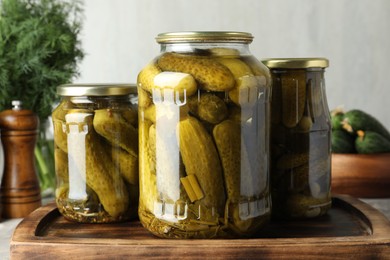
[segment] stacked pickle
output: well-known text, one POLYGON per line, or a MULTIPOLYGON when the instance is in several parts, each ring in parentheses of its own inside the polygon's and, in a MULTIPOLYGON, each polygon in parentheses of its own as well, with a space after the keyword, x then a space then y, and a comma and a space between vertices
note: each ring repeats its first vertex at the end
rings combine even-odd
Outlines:
POLYGON ((273 215, 277 218, 305 218, 323 215, 331 207, 330 186, 330 136, 329 131, 330 127, 329 116, 323 86, 323 74, 317 71, 309 71, 302 69, 287 70, 272 70, 273 84, 272 91, 271 148, 272 161, 271 168, 271 180, 273 207, 273 215))
POLYGON ((142 224, 156 235, 164 237, 191 238, 221 237, 230 235, 247 236, 252 234, 267 221, 269 214, 268 187, 267 183, 268 171, 266 160, 267 137, 265 138, 267 119, 263 107, 269 93, 270 76, 267 68, 251 56, 241 56, 237 50, 225 48, 200 49, 190 53, 179 53, 167 52, 158 57, 145 67, 138 76, 140 153, 140 199, 139 216, 142 224))
POLYGON ((138 120, 137 108, 127 103, 123 104, 109 101, 107 97, 89 97, 87 103, 85 99, 78 97, 65 97, 61 103, 54 111, 52 115, 54 127, 55 155, 55 162, 57 179, 56 202, 59 210, 67 219, 85 223, 101 223, 121 221, 137 217, 138 199, 138 120))

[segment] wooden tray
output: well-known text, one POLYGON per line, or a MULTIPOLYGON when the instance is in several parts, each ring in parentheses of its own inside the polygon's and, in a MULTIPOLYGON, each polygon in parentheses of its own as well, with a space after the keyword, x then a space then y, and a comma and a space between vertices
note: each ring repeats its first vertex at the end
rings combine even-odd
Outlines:
POLYGON ((199 259, 203 258, 222 259, 325 259, 390 259, 390 222, 384 215, 367 204, 349 196, 334 196, 332 208, 326 216, 306 221, 272 222, 255 238, 247 239, 200 239, 196 240, 162 239, 154 237, 137 221, 117 224, 81 224, 68 222, 59 213, 54 204, 49 205, 39 208, 21 222, 15 230, 11 242, 11 259, 67 259, 82 258, 97 259, 101 258, 110 259, 126 258, 181 259, 199 259))

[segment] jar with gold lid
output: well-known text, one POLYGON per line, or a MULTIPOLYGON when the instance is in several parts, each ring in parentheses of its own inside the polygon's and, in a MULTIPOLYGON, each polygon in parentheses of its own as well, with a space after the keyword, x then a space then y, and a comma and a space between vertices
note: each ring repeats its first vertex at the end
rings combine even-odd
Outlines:
POLYGON ((57 180, 56 199, 57 206, 62 215, 69 220, 85 223, 105 223, 121 221, 136 218, 138 206, 138 143, 137 92, 135 85, 119 84, 72 84, 57 87, 57 92, 61 97, 61 102, 52 114, 54 129, 55 155, 55 167, 57 180))
POLYGON ((273 80, 271 128, 271 184, 273 207, 273 218, 309 218, 324 215, 331 206, 331 196, 330 192, 331 184, 331 121, 326 97, 324 72, 328 65, 328 60, 324 58, 294 58, 290 59, 267 59, 262 62, 270 68, 273 80))
POLYGON ((140 197, 139 216, 142 224, 155 235, 168 238, 246 237, 255 234, 270 218, 269 169, 269 149, 270 77, 269 70, 249 52, 249 45, 254 37, 249 33, 235 32, 176 32, 159 34, 156 38, 161 47, 161 53, 141 70, 138 76, 140 147, 140 197))

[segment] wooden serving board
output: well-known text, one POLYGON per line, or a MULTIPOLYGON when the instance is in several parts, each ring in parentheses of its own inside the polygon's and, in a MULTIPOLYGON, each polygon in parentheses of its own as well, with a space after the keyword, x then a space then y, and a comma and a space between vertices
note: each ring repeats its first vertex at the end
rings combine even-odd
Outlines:
POLYGON ((11 259, 117 259, 121 258, 130 259, 200 259, 204 258, 211 259, 380 259, 390 259, 390 222, 384 215, 367 204, 349 196, 334 196, 332 208, 327 215, 316 219, 293 221, 272 222, 260 232, 255 238, 247 239, 197 239, 193 240, 167 239, 157 238, 144 229, 138 221, 115 224, 80 224, 67 221, 60 214, 53 203, 36 210, 21 222, 16 228, 11 241, 11 259))

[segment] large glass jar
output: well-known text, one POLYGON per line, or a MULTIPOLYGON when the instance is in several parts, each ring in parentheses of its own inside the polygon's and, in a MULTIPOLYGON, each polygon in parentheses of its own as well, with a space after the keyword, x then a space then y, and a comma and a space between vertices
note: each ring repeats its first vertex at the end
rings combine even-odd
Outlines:
POLYGON ((138 74, 140 154, 140 199, 139 216, 142 224, 155 235, 168 238, 244 237, 253 235, 270 219, 269 166, 270 75, 269 70, 250 53, 249 46, 253 38, 250 33, 230 32, 180 32, 159 34, 156 41, 161 44, 161 53, 138 74))
POLYGON ((54 143, 55 167, 57 180, 56 201, 58 209, 67 219, 84 223, 104 223, 122 221, 137 217, 139 187, 138 189, 138 135, 137 90, 135 85, 62 85, 57 88, 57 93, 63 98, 52 114, 54 129, 54 143))
POLYGON ((297 58, 293 59, 272 59, 264 60, 263 63, 270 68, 273 80, 271 128, 271 186, 273 206, 273 218, 309 218, 324 215, 331 206, 331 196, 330 192, 331 182, 331 144, 330 140, 331 134, 330 116, 326 97, 324 73, 325 69, 328 65, 328 60, 323 58, 297 58))

